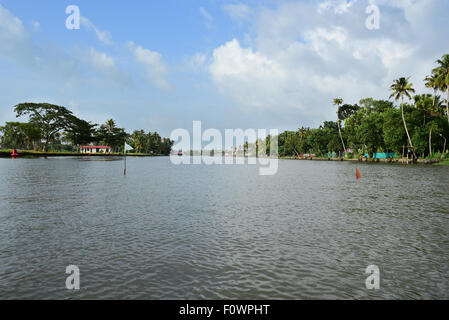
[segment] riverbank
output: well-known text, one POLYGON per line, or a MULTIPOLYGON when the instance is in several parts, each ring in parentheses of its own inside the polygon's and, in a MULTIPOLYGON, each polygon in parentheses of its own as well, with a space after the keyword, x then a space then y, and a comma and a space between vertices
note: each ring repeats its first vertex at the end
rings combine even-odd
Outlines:
MULTIPOLYGON (((334 158, 318 157, 314 157, 300 158, 292 156, 293 157, 280 157, 280 159, 289 160, 302 160, 325 161, 346 161, 355 162, 378 163, 391 163, 404 164, 407 162, 403 162, 401 158, 387 159, 368 159, 360 160, 356 158, 334 158)), ((431 164, 442 165, 449 165, 449 160, 429 159, 418 159, 416 164, 426 164, 433 165, 431 164)))
MULTIPOLYGON (((19 157, 33 158, 42 157, 111 157, 124 156, 124 153, 95 153, 89 154, 74 152, 48 152, 24 150, 18 150, 19 157)), ((293 156, 288 157, 280 157, 280 159, 287 160, 302 160, 325 161, 346 161, 355 162, 378 163, 390 163, 403 164, 402 159, 398 158, 392 159, 366 159, 362 161, 356 158, 337 158, 315 157, 300 158, 293 156)), ((429 159, 418 159, 417 164, 444 165, 449 166, 449 160, 429 159)), ((126 157, 160 157, 165 155, 160 155, 140 153, 127 153, 126 157)), ((0 158, 11 158, 12 150, 4 150, 0 150, 0 158)))
MULTIPOLYGON (((47 152, 24 150, 18 150, 19 157, 71 157, 75 156, 84 157, 92 156, 96 157, 100 156, 103 157, 124 156, 124 153, 94 153, 88 154, 76 152, 47 152)), ((144 157, 152 157, 163 156, 159 155, 140 153, 127 153, 126 156, 131 157, 131 156, 144 157)), ((12 149, 10 150, 0 150, 0 157, 6 158, 10 158, 12 153, 12 149)))

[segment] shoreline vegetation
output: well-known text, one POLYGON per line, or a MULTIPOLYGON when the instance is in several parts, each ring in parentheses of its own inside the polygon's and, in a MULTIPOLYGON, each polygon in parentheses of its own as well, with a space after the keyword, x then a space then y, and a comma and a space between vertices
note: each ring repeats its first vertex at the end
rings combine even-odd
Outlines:
MULTIPOLYGON (((305 157, 305 158, 294 156, 289 157, 280 157, 280 159, 287 160, 300 160, 323 161, 347 161, 352 162, 373 163, 377 163, 400 164, 406 164, 407 162, 400 158, 384 159, 378 158, 364 159, 362 160, 354 158, 347 158, 339 157, 335 158, 317 157, 305 157)), ((449 165, 449 160, 433 159, 417 159, 416 164, 436 165, 449 165)))
MULTIPOLYGON (((336 98, 332 100, 336 113, 336 121, 325 121, 317 128, 302 127, 295 131, 285 131, 278 135, 278 154, 280 158, 289 159, 295 158, 340 159, 355 161, 368 159, 375 162, 429 163, 440 162, 444 163, 449 160, 448 144, 449 134, 449 54, 444 54, 442 58, 436 61, 436 66, 423 81, 426 88, 430 89, 432 93, 415 94, 415 89, 409 78, 403 77, 394 80, 391 85, 389 99, 379 100, 368 98, 361 99, 358 104, 348 104, 341 98, 336 98)), ((266 154, 270 154, 270 135, 264 141, 259 140, 254 143, 246 144, 244 150, 258 150, 259 147, 266 148, 266 154)))
POLYGON ((449 166, 449 160, 445 160, 445 161, 440 162, 434 165, 445 166, 449 166))
MULTIPOLYGON (((124 152, 102 153, 85 153, 65 151, 48 151, 50 152, 27 150, 22 150, 18 149, 19 157, 24 158, 50 157, 73 157, 71 156, 80 157, 115 157, 119 156, 121 157, 125 156, 124 152)), ((126 154, 127 157, 160 157, 166 155, 159 154, 137 153, 133 153, 127 152, 126 154)), ((0 157, 6 158, 11 158, 12 149, 0 149, 0 157)))
MULTIPOLYGON (((340 160, 403 163, 431 163, 440 162, 445 166, 449 160, 449 154, 447 142, 449 135, 449 54, 444 54, 442 58, 436 61, 437 65, 424 80, 424 85, 434 93, 415 94, 415 90, 409 78, 402 77, 393 81, 391 86, 389 100, 361 99, 358 104, 345 104, 343 98, 334 98, 333 103, 336 113, 336 121, 325 121, 317 128, 302 127, 295 131, 284 131, 277 136, 278 149, 275 155, 282 159, 291 159, 312 158, 316 160, 340 160), (388 159, 379 159, 381 154, 388 159), (442 92, 446 97, 437 94, 442 92)), ((119 128, 112 118, 100 126, 78 118, 67 108, 46 103, 26 103, 14 106, 16 117, 27 117, 28 122, 8 122, 0 128, 0 148, 21 150, 19 155, 41 156, 86 155, 80 153, 80 146, 93 144, 112 147, 112 155, 123 155, 125 142, 133 148, 129 156, 171 155, 174 140, 163 138, 156 132, 146 132, 142 130, 136 130, 132 133, 127 133, 124 128, 119 128)), ((245 155, 258 154, 270 154, 270 135, 264 141, 260 139, 251 143, 246 142, 232 152, 245 155)), ((213 149, 210 154, 216 154, 213 149)), ((102 153, 95 156, 107 155, 102 153)))
POLYGON ((113 119, 109 119, 102 125, 94 124, 76 117, 67 107, 44 103, 31 103, 27 102, 13 106, 17 118, 26 117, 28 122, 6 122, 4 126, 0 126, 0 149, 15 149, 20 150, 19 155, 38 155, 42 156, 46 154, 56 156, 80 154, 84 155, 81 151, 81 147, 95 145, 108 146, 113 152, 108 155, 118 155, 124 153, 125 143, 132 147, 133 155, 149 156, 166 155, 170 154, 174 141, 162 137, 156 132, 146 132, 142 130, 136 130, 131 133, 127 133, 124 128, 118 127, 113 119))
MULTIPOLYGON (((168 155, 157 154, 135 153, 93 153, 91 154, 75 152, 64 152, 60 151, 52 152, 35 151, 23 150, 19 150, 20 157, 23 158, 56 157, 131 157, 163 157, 168 155)), ((280 160, 298 160, 321 161, 347 161, 354 162, 377 163, 404 164, 400 158, 386 159, 363 159, 336 157, 337 158, 314 157, 283 156, 285 157, 279 157, 280 160)), ((433 159, 418 159, 416 163, 421 164, 445 165, 449 167, 449 160, 433 159)), ((0 149, 0 158, 11 158, 12 149, 4 150, 0 149)), ((264 158, 270 158, 269 156, 264 158)))

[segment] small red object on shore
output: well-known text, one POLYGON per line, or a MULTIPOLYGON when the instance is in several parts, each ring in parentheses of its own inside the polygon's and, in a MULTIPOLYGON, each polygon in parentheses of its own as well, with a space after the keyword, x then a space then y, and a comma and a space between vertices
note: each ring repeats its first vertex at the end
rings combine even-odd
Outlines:
POLYGON ((16 149, 14 148, 12 153, 11 156, 13 157, 17 157, 19 155, 16 149))

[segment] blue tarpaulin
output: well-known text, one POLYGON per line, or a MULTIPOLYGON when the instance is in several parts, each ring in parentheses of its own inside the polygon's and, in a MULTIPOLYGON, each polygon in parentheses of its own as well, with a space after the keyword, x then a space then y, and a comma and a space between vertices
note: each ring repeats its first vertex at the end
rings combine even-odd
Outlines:
MULTIPOLYGON (((394 153, 374 153, 372 158, 379 159, 386 159, 395 158, 397 157, 396 153, 392 152, 394 153)), ((369 157, 368 153, 367 153, 364 155, 368 158, 369 157)))

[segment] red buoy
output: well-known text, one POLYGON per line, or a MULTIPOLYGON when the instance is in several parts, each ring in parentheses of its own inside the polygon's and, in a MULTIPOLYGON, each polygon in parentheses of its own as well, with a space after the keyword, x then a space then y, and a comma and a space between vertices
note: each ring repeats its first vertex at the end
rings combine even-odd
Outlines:
POLYGON ((356 173, 357 179, 361 179, 361 175, 357 167, 356 169, 356 173))
POLYGON ((12 154, 11 155, 12 157, 16 157, 19 156, 19 155, 16 149, 14 147, 12 154))

